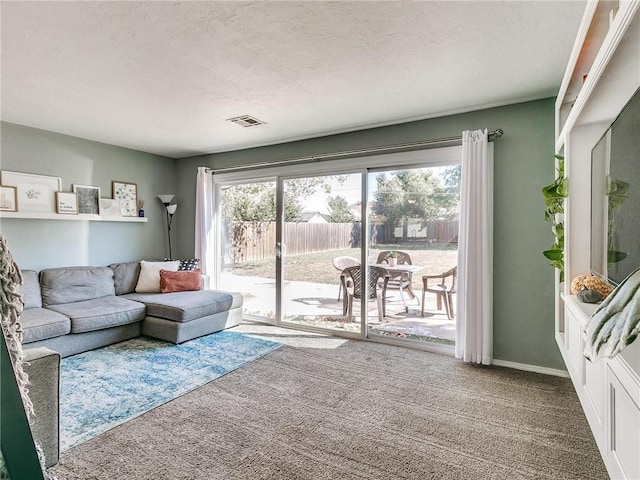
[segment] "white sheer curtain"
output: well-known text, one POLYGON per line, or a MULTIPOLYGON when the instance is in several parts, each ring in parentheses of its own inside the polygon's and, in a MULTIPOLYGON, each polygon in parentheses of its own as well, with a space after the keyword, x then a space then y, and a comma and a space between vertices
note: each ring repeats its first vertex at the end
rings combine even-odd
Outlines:
POLYGON ((462 161, 458 267, 458 313, 457 317, 455 355, 466 362, 489 365, 492 361, 493 307, 492 295, 493 288, 493 146, 489 144, 487 130, 463 131, 462 138, 463 155, 462 161))
POLYGON ((196 190, 195 234, 195 257, 200 259, 202 274, 210 277, 213 273, 213 265, 214 251, 212 238, 213 218, 213 178, 207 167, 198 167, 196 190))

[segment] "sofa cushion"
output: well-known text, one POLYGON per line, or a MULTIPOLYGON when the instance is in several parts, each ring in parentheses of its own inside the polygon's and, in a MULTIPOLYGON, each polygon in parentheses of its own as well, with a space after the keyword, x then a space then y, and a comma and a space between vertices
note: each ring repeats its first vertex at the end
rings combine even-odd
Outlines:
POLYGON ((19 290, 23 297, 24 307, 25 309, 38 308, 42 307, 42 297, 38 274, 36 271, 30 270, 22 270, 23 283, 19 290))
POLYGON ((175 272, 162 269, 160 271, 160 293, 168 293, 186 291, 196 291, 201 289, 201 273, 199 269, 190 271, 179 271, 175 272))
POLYGON ((57 312, 44 308, 30 308, 23 311, 20 318, 24 332, 23 339, 24 344, 56 337, 68 334, 71 330, 71 323, 69 318, 57 312))
POLYGON ((179 261, 151 262, 142 260, 140 263, 141 268, 140 273, 136 287, 134 292, 141 293, 156 293, 160 292, 160 270, 162 269, 172 271, 177 271, 181 262, 179 261))
POLYGON ((115 295, 121 295, 134 292, 137 284, 140 271, 140 262, 134 261, 135 262, 115 263, 108 266, 114 271, 114 275, 115 295))
POLYGON ((115 291, 113 278, 114 274, 113 270, 108 267, 69 267, 42 270, 40 274, 42 293, 42 301, 44 306, 66 304, 115 295, 115 291))
POLYGON ((52 305, 47 308, 68 316, 71 320, 71 333, 79 333, 98 330, 116 326, 138 322, 143 320, 145 316, 145 305, 122 297, 110 296, 100 298, 72 303, 52 305))
POLYGON ((183 292, 148 294, 129 294, 125 297, 145 304, 147 308, 147 316, 157 317, 178 322, 187 322, 195 319, 236 308, 242 305, 242 296, 221 291, 205 290, 183 292))

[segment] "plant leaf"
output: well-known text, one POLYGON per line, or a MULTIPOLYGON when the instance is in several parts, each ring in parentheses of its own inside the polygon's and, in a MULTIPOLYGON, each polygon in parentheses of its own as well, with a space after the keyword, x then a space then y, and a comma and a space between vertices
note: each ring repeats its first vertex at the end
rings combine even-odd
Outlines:
POLYGON ((564 227, 562 223, 557 223, 553 225, 552 230, 552 231, 556 237, 560 240, 560 239, 564 239, 564 227))
POLYGON ((558 260, 562 260, 564 252, 562 250, 553 248, 555 249, 546 250, 542 252, 544 256, 550 260, 554 261, 558 260))
POLYGON ((562 178, 558 184, 557 189, 558 195, 562 197, 562 198, 566 198, 568 194, 568 182, 567 178, 562 178))
POLYGON ((564 268, 564 263, 560 260, 552 260, 554 261, 550 262, 552 266, 560 270, 563 270, 564 268))
POLYGON ((625 259, 628 255, 629 254, 625 252, 615 251, 608 251, 607 254, 607 260, 608 264, 613 264, 621 261, 625 259))

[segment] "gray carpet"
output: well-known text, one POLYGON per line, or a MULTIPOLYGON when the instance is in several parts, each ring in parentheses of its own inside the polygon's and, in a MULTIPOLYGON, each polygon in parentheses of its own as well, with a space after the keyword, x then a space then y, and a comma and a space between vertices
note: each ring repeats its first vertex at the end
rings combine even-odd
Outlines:
POLYGON ((61 480, 88 479, 332 479, 604 479, 608 478, 570 380, 500 368, 466 366, 450 357, 372 343, 318 339, 312 346, 303 346, 305 334, 291 331, 279 337, 287 346, 64 453, 54 472, 61 480))

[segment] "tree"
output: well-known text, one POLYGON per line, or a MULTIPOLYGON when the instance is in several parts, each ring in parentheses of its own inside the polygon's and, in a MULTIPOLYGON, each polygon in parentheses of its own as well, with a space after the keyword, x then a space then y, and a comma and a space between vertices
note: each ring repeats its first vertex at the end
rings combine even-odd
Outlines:
POLYGON ((447 167, 443 175, 445 188, 449 192, 459 194, 460 190, 461 180, 461 165, 455 165, 457 166, 447 167))
POLYGON ((224 220, 229 221, 258 222, 264 222, 275 221, 275 182, 258 182, 225 187, 222 192, 222 216, 224 220))
MULTIPOLYGON (((228 249, 226 255, 230 261, 241 261, 245 243, 250 242, 256 244, 262 236, 268 223, 276 221, 276 187, 275 182, 255 182, 223 187, 222 194, 222 212, 224 237, 223 248, 228 249)), ((344 183, 346 176, 326 176, 322 177, 299 178, 284 181, 284 222, 297 222, 302 220, 303 201, 319 190, 327 194, 331 193, 332 185, 344 183)))
POLYGON ((354 221, 354 215, 349 209, 349 205, 347 201, 344 197, 340 196, 334 197, 329 197, 328 204, 329 212, 328 217, 328 221, 332 223, 350 223, 354 221))
POLYGON ((408 218, 425 220, 454 218, 457 214, 459 198, 458 191, 454 191, 456 173, 452 168, 448 177, 445 172, 445 178, 435 175, 433 171, 428 169, 419 170, 415 169, 379 174, 376 178, 377 186, 372 207, 373 213, 386 223, 391 232, 402 220, 404 240, 408 234, 407 230, 408 218), (451 179, 450 185, 446 184, 446 178, 451 179))
MULTIPOLYGON (((228 221, 255 222, 276 222, 276 213, 275 182, 256 182, 226 187, 223 191, 222 206, 222 217, 228 221)), ((284 181, 284 217, 286 222, 294 222, 301 221, 304 200, 319 190, 323 191, 327 194, 331 193, 332 186, 336 181, 339 185, 345 181, 346 176, 326 176, 320 177, 298 178, 284 181)))

